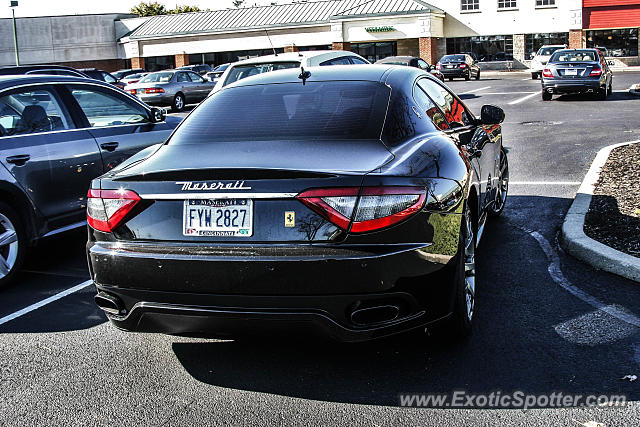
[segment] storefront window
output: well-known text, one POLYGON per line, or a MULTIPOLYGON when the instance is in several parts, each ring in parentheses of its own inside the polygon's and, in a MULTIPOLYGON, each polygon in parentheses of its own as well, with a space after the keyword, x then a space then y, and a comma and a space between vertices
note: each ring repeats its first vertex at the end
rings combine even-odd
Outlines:
POLYGON ((526 59, 532 59, 534 54, 544 45, 568 45, 568 33, 537 33, 535 34, 526 34, 525 38, 526 40, 526 59))
POLYGON ((469 37, 447 38, 446 42, 447 46, 447 54, 451 54, 468 53, 475 57, 479 61, 483 62, 494 61, 502 61, 513 60, 513 35, 498 35, 496 36, 485 36, 469 37))
POLYGON ((587 47, 606 47, 609 56, 616 57, 638 56, 638 28, 632 28, 630 29, 602 30, 586 31, 587 47))
POLYGON ((328 50, 332 50, 332 46, 330 45, 318 45, 316 46, 299 46, 298 49, 300 51, 309 51, 328 50))
POLYGON ((167 56, 145 57, 145 67, 147 71, 152 72, 168 69, 172 69, 175 68, 175 56, 171 55, 167 56))
POLYGON ((370 43, 351 43, 351 51, 358 54, 373 63, 380 59, 397 55, 397 42, 374 42, 370 43))

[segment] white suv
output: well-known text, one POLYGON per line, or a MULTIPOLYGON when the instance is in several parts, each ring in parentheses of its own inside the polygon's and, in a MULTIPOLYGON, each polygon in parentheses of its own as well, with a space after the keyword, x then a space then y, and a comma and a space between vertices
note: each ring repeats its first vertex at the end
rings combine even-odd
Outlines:
POLYGON ((315 51, 291 52, 264 56, 238 61, 229 65, 217 82, 212 92, 213 93, 234 82, 251 76, 267 72, 290 68, 307 67, 330 65, 338 65, 371 64, 366 59, 352 52, 336 50, 327 50, 323 51, 315 51))
POLYGON ((542 71, 546 65, 552 54, 557 50, 561 49, 565 49, 568 47, 565 45, 543 45, 537 52, 531 61, 530 69, 531 73, 532 79, 536 79, 541 76, 542 71))

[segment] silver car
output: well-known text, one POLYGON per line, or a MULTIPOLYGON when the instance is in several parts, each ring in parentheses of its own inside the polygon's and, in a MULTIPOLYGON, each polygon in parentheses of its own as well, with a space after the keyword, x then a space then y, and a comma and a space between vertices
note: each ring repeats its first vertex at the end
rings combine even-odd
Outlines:
POLYGON ((125 91, 136 96, 141 100, 149 105, 166 106, 170 106, 173 112, 177 112, 183 110, 186 105, 200 102, 207 96, 214 86, 214 84, 195 73, 190 71, 180 70, 167 70, 148 74, 136 83, 125 86, 125 91))

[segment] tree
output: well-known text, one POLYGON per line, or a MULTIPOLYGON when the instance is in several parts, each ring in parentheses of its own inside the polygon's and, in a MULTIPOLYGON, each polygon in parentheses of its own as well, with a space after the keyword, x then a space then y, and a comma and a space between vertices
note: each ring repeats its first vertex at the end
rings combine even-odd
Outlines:
POLYGON ((137 5, 131 8, 131 13, 137 14, 141 17, 160 15, 167 14, 168 12, 165 7, 161 4, 157 2, 146 2, 142 1, 137 5))
POLYGON ((246 0, 233 0, 233 2, 232 2, 234 7, 238 8, 244 5, 245 1, 246 0))
POLYGON ((171 10, 169 13, 175 14, 180 13, 199 12, 203 11, 198 6, 180 5, 176 5, 175 9, 171 10))

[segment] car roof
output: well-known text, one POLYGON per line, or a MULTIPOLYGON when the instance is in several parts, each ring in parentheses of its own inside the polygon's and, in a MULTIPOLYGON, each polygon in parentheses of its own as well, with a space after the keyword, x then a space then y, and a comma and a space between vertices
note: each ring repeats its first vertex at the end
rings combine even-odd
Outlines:
POLYGON ((98 84, 107 87, 112 88, 113 86, 107 83, 97 80, 71 76, 47 75, 2 75, 0 78, 0 89, 6 89, 18 85, 50 83, 66 82, 71 83, 85 83, 89 82, 93 84, 98 84))
POLYGON ((421 58, 410 56, 389 56, 391 57, 386 57, 377 61, 376 60, 376 64, 383 64, 388 61, 398 61, 400 60, 405 61, 409 61, 413 59, 421 59, 421 58))
POLYGON ((540 48, 540 49, 544 48, 555 47, 560 47, 565 48, 566 45, 542 45, 540 48))
POLYGON ((248 64, 255 64, 267 62, 285 62, 300 61, 304 59, 321 56, 326 56, 326 59, 330 59, 344 56, 346 55, 351 56, 355 56, 357 55, 349 51, 331 50, 320 50, 316 51, 287 52, 274 55, 267 55, 238 61, 229 65, 234 66, 248 64))
MULTIPOLYGON (((387 75, 393 71, 400 70, 401 72, 428 75, 418 68, 406 67, 389 64, 359 64, 357 65, 336 65, 327 67, 321 66, 304 68, 312 74, 306 81, 310 82, 333 81, 363 81, 380 82, 385 80, 387 75)), ((297 68, 274 71, 260 74, 236 81, 222 89, 245 86, 286 83, 302 83, 298 76, 300 75, 300 69, 297 68)))

